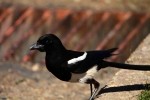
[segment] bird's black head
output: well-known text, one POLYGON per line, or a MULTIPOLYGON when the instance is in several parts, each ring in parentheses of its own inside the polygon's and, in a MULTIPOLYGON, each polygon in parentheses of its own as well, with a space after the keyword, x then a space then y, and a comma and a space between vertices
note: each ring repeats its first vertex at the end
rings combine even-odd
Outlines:
POLYGON ((50 51, 48 52, 54 51, 58 49, 65 49, 61 42, 59 38, 53 34, 45 34, 39 38, 36 43, 31 46, 30 49, 31 50, 39 50, 41 52, 45 52, 50 51))

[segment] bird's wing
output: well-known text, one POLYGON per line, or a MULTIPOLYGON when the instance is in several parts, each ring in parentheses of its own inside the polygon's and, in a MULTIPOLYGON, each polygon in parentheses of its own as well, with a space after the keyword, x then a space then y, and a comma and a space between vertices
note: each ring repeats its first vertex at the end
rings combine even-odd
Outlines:
POLYGON ((67 54, 66 52, 64 56, 65 60, 66 64, 67 64, 67 68, 72 72, 74 72, 78 67, 79 69, 79 67, 84 59, 86 58, 87 54, 88 53, 75 51, 69 50, 67 50, 67 54))
POLYGON ((119 48, 111 48, 113 49, 102 50, 92 51, 88 51, 89 58, 94 59, 94 60, 97 59, 105 59, 112 56, 112 55, 116 55, 116 54, 112 53, 118 49, 119 48))
POLYGON ((99 60, 102 60, 109 57, 113 55, 112 52, 114 52, 114 51, 118 49, 116 48, 114 48, 112 49, 105 50, 95 51, 79 52, 74 51, 70 51, 68 55, 69 57, 68 56, 69 60, 67 61, 67 65, 69 66, 67 66, 70 70, 71 72, 78 73, 83 73, 87 71, 89 69, 95 65, 101 61, 99 60))

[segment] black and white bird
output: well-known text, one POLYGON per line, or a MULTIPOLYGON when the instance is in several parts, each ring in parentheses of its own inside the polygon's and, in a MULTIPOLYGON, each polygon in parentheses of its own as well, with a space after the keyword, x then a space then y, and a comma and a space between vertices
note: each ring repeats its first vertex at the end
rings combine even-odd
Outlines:
POLYGON ((53 34, 45 34, 38 39, 37 42, 30 47, 30 50, 38 50, 42 52, 46 52, 46 55, 45 60, 47 69, 55 76, 59 79, 63 81, 70 82, 78 82, 88 84, 90 84, 91 92, 90 100, 94 100, 100 90, 100 84, 94 79, 94 75, 101 69, 109 66, 117 68, 128 69, 137 70, 141 70, 145 71, 150 70, 150 66, 148 65, 134 65, 121 63, 111 62, 106 61, 105 59, 114 55, 113 52, 117 50, 117 48, 107 49, 109 50, 90 51, 82 52, 69 50, 65 48, 59 38, 53 34), (92 86, 93 84, 95 89, 93 92, 92 88, 92 86))

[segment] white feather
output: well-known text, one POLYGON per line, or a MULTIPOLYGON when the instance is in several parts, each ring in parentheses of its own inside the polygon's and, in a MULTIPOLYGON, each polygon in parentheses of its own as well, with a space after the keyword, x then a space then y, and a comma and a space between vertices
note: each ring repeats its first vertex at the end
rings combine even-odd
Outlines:
POLYGON ((83 55, 76 58, 74 58, 68 61, 68 64, 75 64, 77 62, 81 61, 85 59, 87 55, 86 51, 83 55))
POLYGON ((97 66, 94 66, 91 68, 86 72, 81 74, 70 73, 72 74, 71 80, 70 78, 69 82, 74 82, 87 83, 85 82, 89 79, 92 79, 97 72, 98 70, 97 71, 97 66))

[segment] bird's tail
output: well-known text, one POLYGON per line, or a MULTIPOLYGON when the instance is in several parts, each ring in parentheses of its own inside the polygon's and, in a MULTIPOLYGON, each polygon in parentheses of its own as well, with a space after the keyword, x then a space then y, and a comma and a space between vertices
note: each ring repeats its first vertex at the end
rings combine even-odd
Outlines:
POLYGON ((129 64, 121 63, 113 62, 103 61, 104 67, 108 67, 108 66, 116 68, 124 69, 135 70, 148 71, 150 71, 150 65, 139 65, 129 64))

